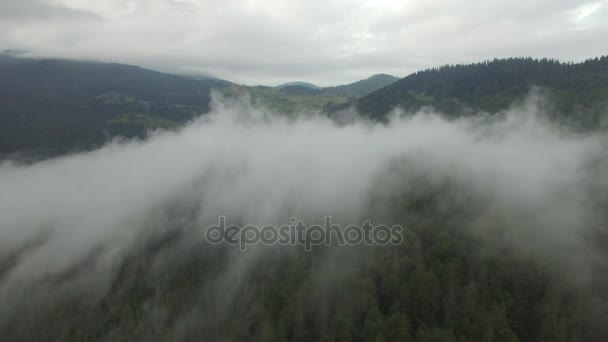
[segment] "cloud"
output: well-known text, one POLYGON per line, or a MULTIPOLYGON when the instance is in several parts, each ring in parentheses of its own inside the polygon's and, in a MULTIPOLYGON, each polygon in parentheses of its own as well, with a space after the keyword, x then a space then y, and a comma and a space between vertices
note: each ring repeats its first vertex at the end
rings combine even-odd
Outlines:
MULTIPOLYGON (((482 115, 450 121, 430 111, 404 116, 396 115, 387 125, 358 119, 345 126, 311 112, 290 120, 241 100, 226 101, 214 99, 212 112, 176 132, 158 132, 146 141, 114 142, 100 149, 24 165, 7 160, 0 165, 0 281, 0 328, 10 320, 26 292, 31 304, 67 293, 93 300, 107 291, 122 261, 160 234, 184 234, 189 242, 203 241, 203 229, 223 215, 233 222, 258 225, 287 223, 291 216, 315 221, 329 214, 340 223, 359 223, 368 216, 389 221, 391 210, 408 219, 418 214, 391 207, 394 199, 415 196, 416 191, 436 191, 449 183, 451 190, 440 194, 444 206, 474 209, 472 227, 483 230, 504 228, 500 235, 489 234, 496 243, 519 247, 558 267, 570 266, 584 282, 597 255, 587 238, 606 215, 596 205, 608 188, 605 134, 578 134, 550 124, 544 117, 539 97, 534 97, 492 119, 482 115)), ((225 278, 236 292, 240 278, 262 254, 249 254, 227 265, 225 278)))
POLYGON ((476 1, 353 1, 349 0, 311 1, 168 1, 162 0, 146 1, 38 0, 25 2, 10 0, 3 2, 5 17, 0 45, 6 48, 32 51, 33 55, 99 59, 132 63, 174 72, 200 70, 213 73, 238 82, 270 84, 297 79, 327 85, 354 81, 379 72, 391 73, 402 76, 422 68, 448 63, 471 62, 489 58, 519 56, 551 57, 577 61, 605 53, 603 38, 608 32, 606 1, 476 1), (59 21, 53 18, 76 16, 91 12, 105 20, 89 21, 59 21))
POLYGON ((91 20, 100 19, 100 17, 94 13, 83 9, 72 8, 53 1, 41 0, 25 0, 15 1, 9 0, 0 3, 0 22, 5 21, 9 22, 13 25, 18 24, 23 24, 27 25, 28 22, 35 21, 80 20, 91 20))

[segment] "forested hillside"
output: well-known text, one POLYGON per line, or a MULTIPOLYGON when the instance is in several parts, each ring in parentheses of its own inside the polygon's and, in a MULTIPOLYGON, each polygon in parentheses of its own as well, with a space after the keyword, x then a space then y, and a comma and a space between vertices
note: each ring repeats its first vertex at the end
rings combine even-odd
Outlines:
POLYGON ((160 128, 172 128, 209 110, 210 93, 213 88, 229 96, 246 94, 271 109, 284 113, 310 109, 320 110, 345 104, 349 97, 364 95, 396 80, 390 75, 378 75, 344 86, 321 88, 301 82, 288 83, 278 87, 257 87, 237 86, 227 81, 210 78, 196 78, 167 74, 129 65, 62 60, 17 58, 9 54, 0 55, 0 155, 23 152, 45 155, 52 155, 99 146, 112 137, 121 136, 129 138, 145 136, 146 130, 160 128))
POLYGON ((556 104, 556 110, 565 113, 572 113, 580 109, 591 110, 588 117, 583 118, 596 125, 598 112, 593 110, 600 110, 608 104, 608 55, 579 63, 562 63, 556 60, 548 59, 518 58, 500 59, 465 65, 449 65, 417 72, 408 76, 389 86, 368 95, 357 101, 357 107, 362 113, 379 119, 389 111, 399 106, 405 109, 415 109, 428 105, 449 113, 458 113, 467 108, 477 109, 494 112, 504 109, 514 101, 526 95, 534 85, 547 89, 550 99, 556 104))
POLYGON ((608 107, 608 57, 594 58, 579 64, 561 63, 555 60, 524 58, 499 59, 468 65, 449 65, 417 72, 398 81, 390 75, 380 74, 348 85, 316 89, 296 84, 279 88, 234 86, 229 82, 211 78, 195 79, 162 73, 127 65, 59 60, 43 60, 16 58, 3 54, 0 58, 0 155, 22 151, 54 154, 96 146, 115 136, 135 137, 144 135, 148 129, 173 127, 209 110, 210 90, 217 89, 228 95, 248 94, 273 110, 286 113, 310 109, 333 111, 347 106, 349 96, 360 112, 377 119, 382 119, 386 113, 398 106, 408 110, 429 106, 451 115, 465 114, 472 109, 493 112, 503 109, 524 96, 535 86, 542 87, 557 116, 562 114, 577 125, 588 128, 608 125, 605 112, 608 107), (362 95, 366 95, 356 101, 352 99, 362 95))
POLYGON ((276 87, 270 87, 260 86, 250 87, 244 86, 234 87, 224 93, 232 95, 242 95, 246 94, 250 96, 256 101, 270 109, 286 114, 302 111, 313 110, 321 110, 330 112, 338 108, 342 108, 358 98, 395 82, 399 78, 384 74, 380 74, 352 83, 338 86, 321 88, 309 83, 301 82, 294 82, 286 83, 276 87))
POLYGON ((222 80, 208 79, 197 80, 148 70, 128 65, 60 60, 44 60, 17 58, 0 54, 0 154, 23 150, 46 151, 53 153, 69 150, 86 148, 105 142, 109 137, 120 135, 131 137, 140 136, 149 128, 168 127, 187 120, 200 113, 208 111, 211 89, 227 87, 230 83, 222 80))
MULTIPOLYGON (((182 219, 187 212, 171 212, 178 219, 161 222, 172 228, 167 233, 151 235, 130 250, 102 298, 92 299, 68 293, 39 308, 26 303, 15 311, 14 323, 0 328, 1 335, 10 340, 36 340, 43 339, 90 341, 121 338, 129 340, 210 340, 275 342, 294 341, 348 341, 483 342, 487 341, 512 342, 600 341, 608 335, 606 327, 608 295, 603 285, 605 278, 597 268, 593 283, 578 284, 578 270, 572 270, 573 277, 554 272, 557 262, 548 261, 522 249, 496 245, 494 235, 503 233, 505 222, 497 218, 479 221, 473 207, 465 200, 446 203, 445 198, 456 195, 448 187, 430 188, 424 185, 418 195, 407 193, 382 215, 383 219, 408 225, 400 246, 318 246, 308 253, 299 247, 264 246, 249 252, 238 251, 238 247, 210 245, 202 242, 197 229, 184 229, 182 219), (226 273, 231 263, 244 266, 242 271, 226 273), (29 329, 35 322, 37 329, 29 329)), ((47 278, 50 283, 63 284, 82 276, 101 250, 65 273, 47 278)), ((12 270, 8 263, 5 272, 12 270)))

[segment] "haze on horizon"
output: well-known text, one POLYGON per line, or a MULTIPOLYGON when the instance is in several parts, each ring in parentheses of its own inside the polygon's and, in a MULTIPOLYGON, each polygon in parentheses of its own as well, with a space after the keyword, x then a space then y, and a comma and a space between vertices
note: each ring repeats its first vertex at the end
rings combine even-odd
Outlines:
POLYGON ((377 73, 385 73, 401 76, 426 68, 444 64, 465 63, 500 57, 524 56, 557 58, 563 61, 578 61, 606 53, 608 30, 608 1, 548 1, 488 1, 472 0, 464 2, 433 0, 423 2, 391 0, 356 1, 352 0, 301 1, 291 0, 218 0, 197 1, 175 0, 108 0, 103 2, 90 0, 5 0, 0 3, 0 50, 26 51, 25 56, 89 59, 134 64, 169 72, 213 75, 239 83, 272 85, 294 80, 311 82, 323 86, 350 83, 377 73))

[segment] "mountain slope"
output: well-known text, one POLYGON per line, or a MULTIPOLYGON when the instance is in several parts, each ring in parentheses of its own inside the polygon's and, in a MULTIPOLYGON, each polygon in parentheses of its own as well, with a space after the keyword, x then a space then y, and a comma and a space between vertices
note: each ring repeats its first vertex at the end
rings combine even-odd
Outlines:
POLYGON ((230 83, 222 80, 210 79, 197 80, 144 69, 130 65, 60 60, 44 60, 16 58, 6 55, 0 57, 0 153, 8 153, 23 150, 41 150, 58 151, 85 148, 104 142, 108 136, 122 135, 130 137, 144 134, 147 128, 166 127, 190 119, 194 115, 208 111, 211 89, 227 87, 230 83))
POLYGON ((524 58, 499 59, 468 65, 449 65, 414 73, 386 87, 359 99, 356 104, 361 112, 372 117, 381 118, 389 111, 398 106, 408 109, 415 109, 425 105, 431 105, 441 110, 454 113, 468 107, 494 112, 504 109, 516 99, 528 93, 531 87, 536 86, 544 87, 550 90, 560 111, 570 112, 579 106, 590 108, 597 105, 601 105, 608 101, 608 57, 604 56, 576 64, 559 62, 555 60, 524 58))
POLYGON ((313 89, 320 89, 320 87, 311 83, 304 82, 298 81, 293 81, 295 82, 290 82, 279 85, 274 88, 276 88, 280 89, 285 87, 298 86, 305 87, 313 89))
POLYGON ((377 74, 365 79, 350 84, 332 87, 327 87, 322 89, 324 93, 343 95, 355 97, 363 96, 387 86, 399 80, 399 78, 385 74, 377 74))

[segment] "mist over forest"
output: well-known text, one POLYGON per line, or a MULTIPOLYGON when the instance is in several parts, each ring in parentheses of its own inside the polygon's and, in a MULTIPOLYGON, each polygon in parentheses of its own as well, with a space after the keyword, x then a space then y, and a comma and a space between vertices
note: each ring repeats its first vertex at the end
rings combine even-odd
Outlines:
POLYGON ((580 131, 552 121, 547 98, 534 89, 524 99, 493 115, 482 112, 456 119, 427 107, 415 112, 394 110, 383 123, 369 119, 350 108, 330 116, 314 110, 287 116, 256 105, 249 99, 213 95, 209 113, 173 131, 153 130, 145 140, 114 140, 97 149, 33 162, 6 159, 0 166, 0 302, 0 331, 8 340, 103 339, 316 340, 517 341, 595 340, 605 335, 606 295, 605 225, 608 182, 607 135, 602 131, 580 131), (292 216, 309 224, 322 222, 327 215, 344 227, 370 218, 376 224, 400 224, 405 228, 403 244, 395 246, 317 246, 307 253, 302 246, 256 245, 243 252, 235 246, 208 244, 203 233, 221 215, 234 224, 288 224, 292 216))
POLYGON ((92 341, 321 342, 608 342, 608 0, 462 0, 103 0, 0 0, 0 342, 92 341))

